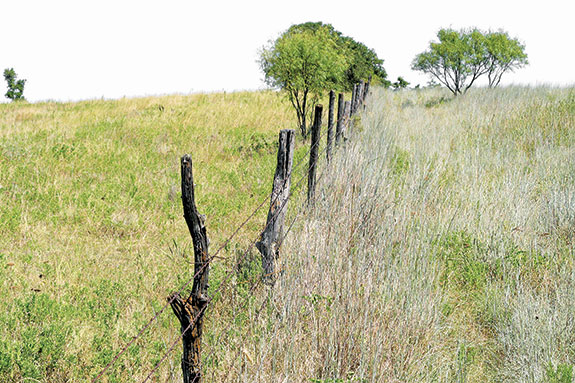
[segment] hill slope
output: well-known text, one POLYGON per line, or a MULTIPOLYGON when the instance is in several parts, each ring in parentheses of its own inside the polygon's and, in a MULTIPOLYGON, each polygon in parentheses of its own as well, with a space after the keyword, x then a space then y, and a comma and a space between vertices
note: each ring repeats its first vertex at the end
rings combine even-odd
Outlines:
MULTIPOLYGON (((179 158, 185 153, 192 153, 199 208, 206 217, 212 248, 218 247, 223 241, 271 190, 279 129, 296 126, 291 106, 275 92, 216 94, 70 103, 0 104, 0 297, 0 381, 21 381, 22 377, 52 382, 83 381, 97 373, 163 304, 167 295, 190 277, 191 240, 182 217, 179 158)), ((169 334, 178 330, 177 320, 168 309, 147 337, 130 349, 130 356, 112 371, 110 381, 125 381, 148 371, 164 352, 164 344, 169 334)), ((262 210, 239 234, 240 239, 221 255, 228 256, 257 234, 264 222, 266 212, 262 210)), ((230 262, 216 262, 212 280, 217 283, 218 267, 228 266, 230 262)))

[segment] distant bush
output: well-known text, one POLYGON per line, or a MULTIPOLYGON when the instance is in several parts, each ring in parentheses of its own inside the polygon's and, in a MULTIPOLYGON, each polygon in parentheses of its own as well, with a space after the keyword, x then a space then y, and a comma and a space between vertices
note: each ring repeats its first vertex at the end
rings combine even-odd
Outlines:
POLYGON ((4 78, 7 83, 8 89, 5 95, 7 98, 13 101, 24 100, 23 91, 24 93, 24 87, 27 80, 23 79, 18 80, 17 75, 13 68, 8 68, 4 70, 4 78))

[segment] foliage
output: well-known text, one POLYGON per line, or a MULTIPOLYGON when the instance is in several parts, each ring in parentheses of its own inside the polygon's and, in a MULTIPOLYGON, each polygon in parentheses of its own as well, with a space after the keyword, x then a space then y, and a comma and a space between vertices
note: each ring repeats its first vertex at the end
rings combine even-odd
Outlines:
POLYGON ((330 88, 337 88, 341 82, 345 69, 345 57, 338 51, 336 42, 326 26, 315 30, 307 29, 299 31, 288 31, 281 36, 270 46, 262 50, 259 63, 265 75, 265 80, 270 86, 280 88, 286 91, 289 99, 296 112, 299 126, 303 136, 307 136, 307 116, 311 113, 313 105, 318 101, 323 91, 330 88))
POLYGON ((431 42, 429 50, 417 55, 412 63, 412 69, 427 73, 444 85, 455 95, 465 93, 475 82, 480 77, 487 74, 489 79, 489 86, 493 87, 499 84, 502 76, 505 72, 514 70, 527 64, 527 56, 524 51, 525 47, 516 39, 511 39, 506 32, 491 32, 487 33, 475 28, 468 30, 441 29, 437 34, 438 42, 431 42))
POLYGON ((405 89, 410 83, 406 81, 403 77, 400 76, 396 79, 398 80, 391 85, 393 89, 397 90, 400 89, 405 89))
POLYGON ((4 78, 7 83, 8 90, 4 96, 13 101, 24 100, 23 91, 24 93, 24 87, 27 80, 23 79, 18 80, 17 75, 13 68, 6 68, 3 74, 4 78))
POLYGON ((373 84, 381 84, 387 87, 392 84, 386 79, 387 75, 383 66, 383 60, 379 59, 373 50, 336 30, 331 24, 324 24, 320 22, 309 22, 293 25, 276 40, 261 51, 259 60, 260 66, 265 76, 265 80, 268 85, 285 90, 296 112, 301 133, 305 136, 307 132, 307 122, 314 106, 324 90, 339 89, 350 91, 357 82, 364 80, 371 79, 373 84))
POLYGON ((343 53, 346 59, 346 63, 345 76, 341 85, 346 91, 352 91, 354 84, 371 78, 373 83, 389 87, 390 83, 387 79, 387 74, 383 66, 383 60, 379 58, 373 49, 369 48, 364 44, 344 35, 330 24, 324 24, 321 22, 308 22, 305 23, 293 25, 288 29, 287 33, 295 33, 303 31, 316 31, 323 28, 327 30, 330 36, 336 41, 338 50, 343 53))
POLYGON ((573 372, 573 366, 564 364, 560 364, 555 368, 550 362, 546 370, 546 376, 545 383, 572 383, 574 375, 573 372))
POLYGON ((525 46, 516 39, 510 38, 506 32, 491 32, 486 35, 485 40, 485 50, 487 62, 487 72, 489 83, 489 87, 495 87, 500 83, 502 75, 508 71, 512 71, 516 68, 520 68, 528 64, 527 55, 525 52, 525 46))

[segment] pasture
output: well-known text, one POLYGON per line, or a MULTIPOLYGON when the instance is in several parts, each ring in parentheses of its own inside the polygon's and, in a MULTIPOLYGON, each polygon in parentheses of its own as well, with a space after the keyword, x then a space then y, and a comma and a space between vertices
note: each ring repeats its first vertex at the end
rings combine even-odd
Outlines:
MULTIPOLYGON (((454 99, 442 89, 391 91, 374 88, 358 124, 322 171, 315 206, 303 210, 281 249, 282 274, 274 288, 250 288, 261 267, 256 251, 238 263, 238 257, 264 226, 266 211, 260 211, 212 265, 210 288, 215 289, 230 269, 235 277, 206 316, 204 369, 207 381, 266 382, 571 382, 575 360, 575 285, 575 89, 512 87, 497 89, 474 89, 454 99)), ((206 216, 211 249, 216 249, 271 191, 279 129, 298 127, 289 103, 273 91, 78 102, 0 105, 0 296, 0 381, 81 382, 93 378, 163 305, 168 294, 183 284, 193 270, 191 241, 181 214, 179 159, 185 152, 193 155, 198 209, 206 216)), ((143 337, 133 344, 101 381, 108 382, 140 382, 163 355, 172 336, 178 335, 179 325, 172 312, 165 312, 143 337)), ((178 348, 153 376, 153 382, 181 381, 178 348)), ((307 143, 298 138, 295 162, 304 157, 307 143)), ((290 208, 303 206, 299 193, 290 208)), ((293 177, 304 175, 303 165, 293 177)))

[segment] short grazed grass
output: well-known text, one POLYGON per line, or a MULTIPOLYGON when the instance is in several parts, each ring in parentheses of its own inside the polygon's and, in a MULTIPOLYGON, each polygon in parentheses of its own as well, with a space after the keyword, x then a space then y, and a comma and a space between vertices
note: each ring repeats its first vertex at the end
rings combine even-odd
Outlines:
MULTIPOLYGON (((191 275, 193 257, 190 238, 181 215, 179 157, 185 153, 192 153, 198 206, 206 216, 213 252, 271 191, 279 130, 296 126, 293 113, 286 101, 274 92, 211 94, 71 103, 0 104, 0 296, 0 381, 18 381, 27 378, 48 382, 82 381, 94 376, 164 303, 168 293, 179 288, 191 275)), ((164 353, 169 336, 180 328, 169 308, 144 338, 135 343, 104 381, 138 380, 164 353)), ((262 209, 220 256, 235 258, 236 249, 242 249, 255 237, 265 221, 266 210, 262 209)), ((214 286, 234 261, 218 260, 211 275, 214 286)), ((157 376, 167 375, 171 366, 165 366, 157 376)), ((298 144, 298 159, 306 149, 298 144)))

